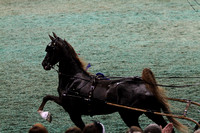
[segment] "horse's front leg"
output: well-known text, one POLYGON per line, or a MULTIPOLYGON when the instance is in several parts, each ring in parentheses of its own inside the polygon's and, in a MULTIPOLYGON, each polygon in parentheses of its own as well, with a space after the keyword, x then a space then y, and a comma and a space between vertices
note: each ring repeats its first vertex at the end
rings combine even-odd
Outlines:
POLYGON ((38 110, 38 112, 41 116, 41 117, 49 122, 53 121, 52 120, 52 117, 50 113, 48 111, 44 112, 43 110, 46 103, 46 102, 50 100, 53 101, 58 104, 61 105, 61 101, 59 97, 48 95, 44 97, 42 102, 38 110))
POLYGON ((81 117, 81 115, 74 113, 73 114, 69 114, 70 116, 71 121, 72 120, 74 124, 82 130, 84 130, 82 129, 86 126, 85 125, 81 117))

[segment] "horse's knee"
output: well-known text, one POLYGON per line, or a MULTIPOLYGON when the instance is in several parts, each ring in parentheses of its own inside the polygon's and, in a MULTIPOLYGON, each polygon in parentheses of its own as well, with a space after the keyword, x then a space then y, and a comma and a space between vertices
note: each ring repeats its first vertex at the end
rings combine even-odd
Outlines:
POLYGON ((120 111, 119 113, 122 119, 128 127, 135 126, 141 127, 140 126, 138 120, 139 120, 139 116, 143 113, 140 112, 132 111, 120 111))

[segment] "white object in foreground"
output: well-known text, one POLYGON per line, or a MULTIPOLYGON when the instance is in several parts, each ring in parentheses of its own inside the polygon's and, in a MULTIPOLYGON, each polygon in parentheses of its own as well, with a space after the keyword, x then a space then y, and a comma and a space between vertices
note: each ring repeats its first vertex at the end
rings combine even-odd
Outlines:
POLYGON ((48 121, 49 122, 53 121, 52 120, 52 117, 50 113, 47 111, 45 112, 40 110, 39 112, 38 110, 38 112, 42 118, 48 121))

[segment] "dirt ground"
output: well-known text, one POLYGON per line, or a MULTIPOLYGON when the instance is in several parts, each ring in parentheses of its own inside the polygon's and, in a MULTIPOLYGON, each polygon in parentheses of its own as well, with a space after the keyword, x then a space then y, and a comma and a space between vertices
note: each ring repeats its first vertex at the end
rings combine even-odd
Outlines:
MULTIPOLYGON (((143 69, 147 67, 152 69, 156 76, 159 83, 170 85, 186 85, 191 84, 196 86, 181 88, 165 88, 169 97, 189 99, 198 102, 200 101, 199 77, 200 75, 200 44, 200 1, 196 0, 114 0, 44 0, 0 0, 0 100, 0 133, 25 132, 35 123, 41 123, 45 125, 50 133, 59 133, 63 132, 68 128, 74 125, 69 118, 68 114, 59 106, 52 102, 47 103, 45 110, 50 111, 53 115, 53 122, 49 123, 40 118, 37 110, 43 97, 48 94, 57 95, 56 88, 58 83, 56 71, 45 72, 40 64, 45 54, 45 47, 50 41, 47 35, 55 32, 59 36, 66 39, 75 49, 86 62, 91 63, 92 67, 88 70, 93 73, 101 72, 108 76, 140 76, 143 69), (192 77, 197 78, 180 78, 176 79, 162 78, 171 76, 192 77)), ((107 133, 120 133, 125 132, 127 128, 117 113, 109 115, 89 117, 89 116, 82 117, 87 124, 94 120, 101 121, 105 126, 107 133)), ((170 102, 172 105, 172 111, 176 114, 181 114, 185 107, 185 104, 174 102, 170 102)), ((188 113, 189 117, 199 121, 199 108, 192 106, 191 111, 188 113)), ((141 116, 140 123, 143 128, 152 122, 145 117, 141 116)), ((179 120, 191 129, 195 126, 189 121, 179 120)))

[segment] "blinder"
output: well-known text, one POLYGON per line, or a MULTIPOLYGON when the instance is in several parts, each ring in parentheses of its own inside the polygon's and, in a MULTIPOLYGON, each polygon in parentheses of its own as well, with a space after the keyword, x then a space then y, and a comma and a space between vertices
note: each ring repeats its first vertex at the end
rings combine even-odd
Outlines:
POLYGON ((47 52, 54 52, 52 51, 56 48, 55 47, 47 45, 46 49, 44 50, 47 52))
POLYGON ((57 39, 58 39, 60 38, 56 38, 56 39, 48 44, 45 50, 47 52, 53 52, 55 49, 55 47, 57 39), (51 45, 53 42, 53 46, 51 45))

